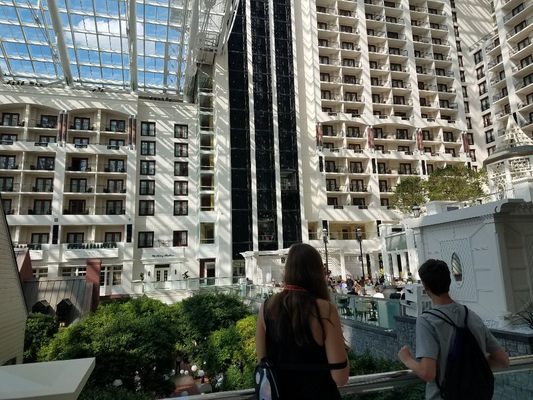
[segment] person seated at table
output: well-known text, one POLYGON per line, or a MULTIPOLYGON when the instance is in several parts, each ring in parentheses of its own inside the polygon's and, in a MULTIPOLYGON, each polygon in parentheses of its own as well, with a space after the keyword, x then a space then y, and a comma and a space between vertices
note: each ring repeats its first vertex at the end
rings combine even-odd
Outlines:
POLYGON ((371 297, 378 298, 384 298, 383 289, 383 287, 382 286, 378 286, 375 288, 375 292, 373 296, 371 297))

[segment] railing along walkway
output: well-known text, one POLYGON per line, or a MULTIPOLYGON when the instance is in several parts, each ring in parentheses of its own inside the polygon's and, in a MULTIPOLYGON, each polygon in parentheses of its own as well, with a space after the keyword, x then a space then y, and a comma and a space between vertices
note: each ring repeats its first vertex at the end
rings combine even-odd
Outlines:
MULTIPOLYGON (((422 382, 412 371, 407 370, 396 371, 374 374, 351 376, 347 385, 343 386, 339 388, 341 395, 361 394, 379 391, 391 390, 422 382)), ((253 388, 235 391, 219 392, 206 394, 196 395, 185 397, 189 400, 208 400, 212 399, 231 400, 255 400, 253 388)), ((516 373, 533 370, 533 355, 513 357, 510 360, 510 367, 502 370, 497 370, 494 372, 496 376, 504 374, 516 373)))

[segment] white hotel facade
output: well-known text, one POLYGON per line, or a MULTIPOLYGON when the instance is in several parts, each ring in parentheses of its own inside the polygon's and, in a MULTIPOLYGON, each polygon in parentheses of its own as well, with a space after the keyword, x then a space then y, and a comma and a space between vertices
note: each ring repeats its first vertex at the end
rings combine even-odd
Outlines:
POLYGON ((457 163, 479 168, 490 150, 489 129, 495 134, 515 112, 524 131, 531 136, 533 31, 531 0, 495 0, 493 11, 486 1, 390 0, 326 1, 246 0, 238 4, 227 43, 199 67, 188 95, 160 90, 116 89, 103 83, 62 86, 25 77, 9 68, 9 55, 4 50, 0 88, 0 191, 15 247, 30 248, 36 278, 84 274, 89 260, 97 260, 101 269, 101 296, 137 292, 143 286, 180 289, 183 277, 215 278, 207 283, 227 284, 244 274, 257 283, 278 279, 288 246, 301 240, 313 244, 325 255, 323 229, 327 230, 328 267, 336 275, 361 275, 360 247, 354 232, 361 228, 364 275, 376 276, 381 266, 400 274, 412 267, 401 253, 390 265, 381 261, 378 225, 397 222, 401 216, 388 207, 393 189, 404 176, 427 177, 434 169, 457 163), (478 50, 486 69, 489 108, 485 105, 478 50), (492 48, 482 39, 493 40, 498 36, 501 44, 492 48), (493 128, 483 125, 488 111, 493 128))

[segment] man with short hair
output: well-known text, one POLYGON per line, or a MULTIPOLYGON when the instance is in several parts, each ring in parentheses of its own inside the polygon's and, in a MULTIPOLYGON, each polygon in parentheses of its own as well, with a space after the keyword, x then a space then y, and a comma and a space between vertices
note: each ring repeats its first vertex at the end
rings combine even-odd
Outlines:
MULTIPOLYGON (((446 362, 455 329, 449 324, 432 314, 424 313, 417 318, 416 325, 416 360, 412 355, 408 346, 403 346, 398 353, 400 360, 419 377, 426 382, 426 400, 433 400, 442 398, 436 380, 442 385, 446 368, 446 362)), ((450 272, 446 263, 442 260, 428 259, 420 268, 418 272, 423 285, 433 304, 433 308, 445 314, 458 326, 463 326, 465 315, 465 307, 453 301, 449 294, 449 288, 451 283, 450 272)), ((487 355, 487 361, 492 368, 499 367, 507 367, 509 363, 509 358, 507 354, 484 324, 478 315, 469 310, 467 322, 468 327, 476 339, 482 352, 487 355)))

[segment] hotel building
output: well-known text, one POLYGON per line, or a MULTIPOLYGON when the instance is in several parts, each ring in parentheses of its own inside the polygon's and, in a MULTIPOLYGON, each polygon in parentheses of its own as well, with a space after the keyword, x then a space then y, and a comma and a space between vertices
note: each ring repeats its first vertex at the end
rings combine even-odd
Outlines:
MULTIPOLYGON (((100 267, 102 296, 147 290, 191 288, 185 277, 200 278, 199 284, 226 284, 245 274, 256 283, 278 280, 288 246, 303 240, 320 249, 334 275, 377 276, 382 265, 378 225, 398 221, 401 216, 388 206, 395 187, 404 176, 427 177, 433 170, 453 163, 478 168, 489 150, 483 121, 485 111, 476 73, 478 46, 485 61, 492 55, 482 40, 497 24, 507 84, 515 84, 527 66, 513 71, 511 64, 524 57, 509 54, 518 39, 506 36, 526 17, 516 35, 531 37, 531 7, 527 1, 502 4, 479 1, 398 0, 318 1, 264 0, 186 4, 109 1, 106 13, 50 1, 38 9, 24 2, 10 11, 0 1, 0 68, 4 82, 0 83, 0 192, 15 246, 30 248, 36 278, 84 274, 88 265, 100 267), (524 8, 505 20, 521 2, 524 8)), ((527 115, 528 84, 507 92, 521 99, 521 104, 507 99, 511 111, 527 115)), ((394 272, 407 274, 409 260, 400 254, 393 261, 394 272)), ((490 111, 496 114, 498 100, 491 99, 490 111)), ((529 41, 520 54, 531 57, 529 41)))

